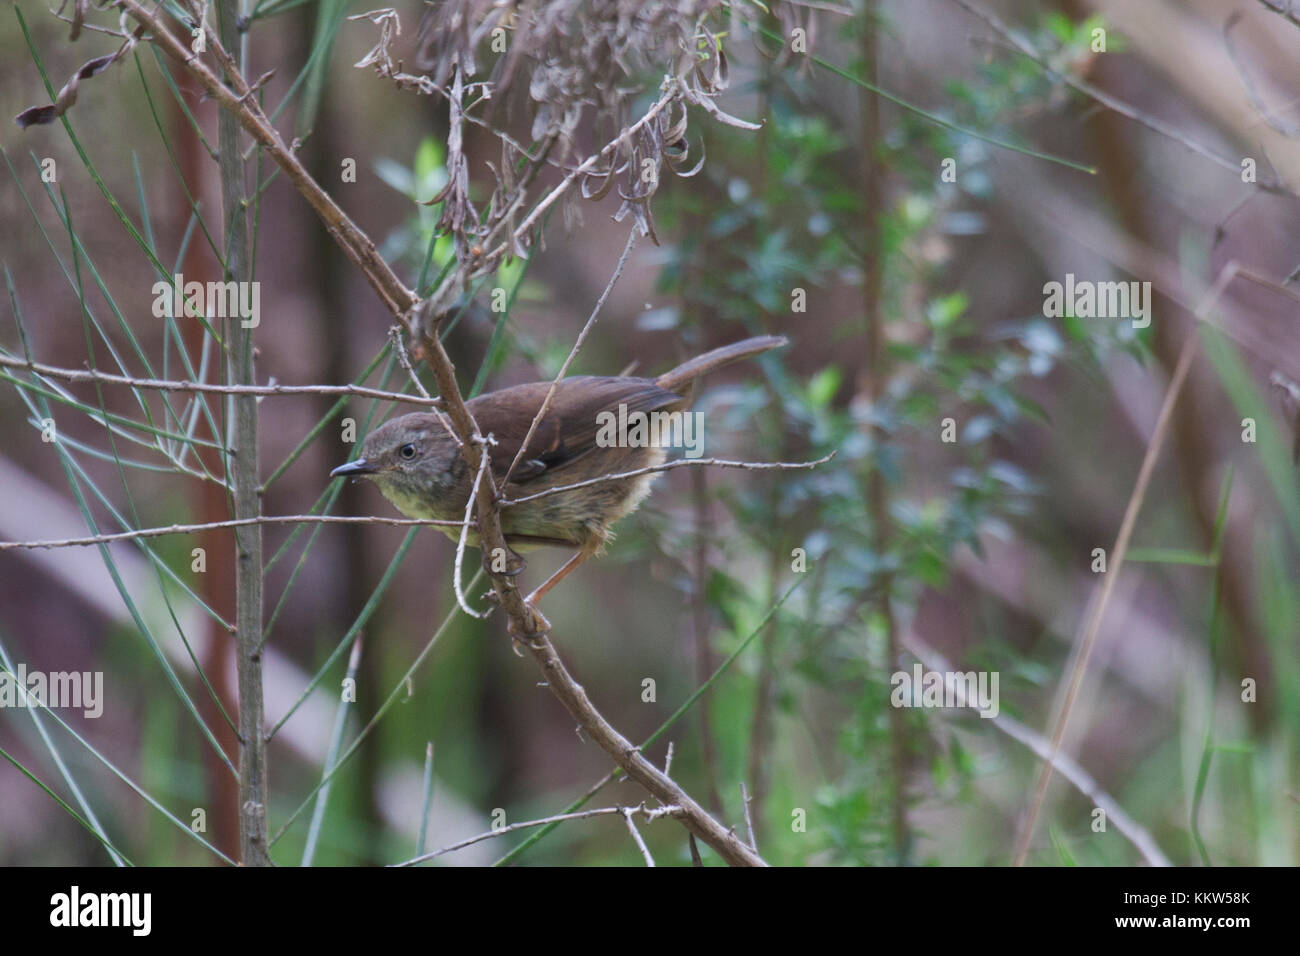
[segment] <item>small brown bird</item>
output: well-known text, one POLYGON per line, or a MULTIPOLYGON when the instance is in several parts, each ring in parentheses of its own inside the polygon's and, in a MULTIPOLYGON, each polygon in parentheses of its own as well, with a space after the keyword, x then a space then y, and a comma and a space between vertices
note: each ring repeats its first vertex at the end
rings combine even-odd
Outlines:
MULTIPOLYGON (((621 376, 576 376, 561 380, 518 465, 509 471, 552 382, 528 383, 482 395, 467 403, 481 433, 496 439, 490 447, 491 471, 498 482, 509 472, 504 497, 514 499, 604 476, 663 464, 668 442, 662 428, 636 426, 638 421, 666 425, 671 419, 654 414, 682 412, 691 404, 696 380, 713 369, 787 344, 785 337, 763 335, 707 352, 656 378, 621 376)), ((360 458, 332 470, 331 477, 355 476, 369 478, 400 511, 411 518, 463 521, 475 477, 448 431, 434 413, 412 413, 392 419, 365 437, 360 458)), ((596 483, 503 508, 500 521, 509 547, 517 553, 549 545, 575 548, 578 553, 527 599, 534 603, 589 556, 601 552, 612 535, 610 525, 635 510, 648 493, 656 472, 630 478, 596 483)), ((460 527, 439 527, 454 540, 460 537, 460 527)), ((468 543, 478 547, 477 535, 471 528, 468 543)))

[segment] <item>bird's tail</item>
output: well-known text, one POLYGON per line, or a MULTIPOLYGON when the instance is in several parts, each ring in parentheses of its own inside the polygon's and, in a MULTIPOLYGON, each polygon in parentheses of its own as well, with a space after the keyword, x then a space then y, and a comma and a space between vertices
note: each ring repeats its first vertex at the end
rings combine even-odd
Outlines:
POLYGON ((720 347, 696 357, 661 375, 655 381, 656 385, 666 390, 680 392, 706 373, 720 367, 789 344, 785 336, 758 336, 720 347))

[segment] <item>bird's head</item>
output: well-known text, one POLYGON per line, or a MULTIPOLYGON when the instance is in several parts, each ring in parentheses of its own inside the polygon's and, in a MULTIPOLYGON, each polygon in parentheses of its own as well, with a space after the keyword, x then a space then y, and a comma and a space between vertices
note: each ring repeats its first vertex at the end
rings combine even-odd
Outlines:
POLYGON ((331 477, 356 477, 372 479, 388 500, 409 517, 424 518, 458 517, 464 507, 467 492, 457 495, 458 485, 463 485, 468 468, 455 443, 435 416, 427 413, 413 413, 393 419, 371 432, 363 441, 360 458, 332 470, 331 477))

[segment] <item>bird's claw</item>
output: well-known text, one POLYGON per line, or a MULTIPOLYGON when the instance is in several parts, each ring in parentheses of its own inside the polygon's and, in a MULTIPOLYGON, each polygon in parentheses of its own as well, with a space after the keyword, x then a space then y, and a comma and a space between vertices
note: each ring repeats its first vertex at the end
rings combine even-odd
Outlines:
POLYGON ((517 655, 523 656, 519 645, 526 644, 534 648, 538 639, 543 638, 550 633, 552 626, 548 619, 532 604, 525 604, 525 612, 531 616, 532 630, 525 632, 515 624, 513 620, 508 623, 507 631, 513 643, 513 649, 517 655))

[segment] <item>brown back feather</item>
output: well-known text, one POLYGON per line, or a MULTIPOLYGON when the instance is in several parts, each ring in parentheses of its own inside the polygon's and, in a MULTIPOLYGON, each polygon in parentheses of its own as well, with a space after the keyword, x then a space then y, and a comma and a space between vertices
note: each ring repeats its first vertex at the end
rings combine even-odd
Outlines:
MULTIPOLYGON (((552 473, 574 462, 594 449, 599 428, 598 415, 605 410, 617 414, 619 404, 626 404, 628 412, 673 411, 685 402, 683 396, 660 387, 647 378, 576 376, 560 382, 520 464, 512 476, 512 483, 523 483, 543 473, 552 473)), ((509 467, 550 387, 550 381, 515 386, 481 396, 467 403, 483 434, 491 433, 498 440, 491 452, 491 466, 495 476, 502 476, 509 467)))

